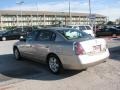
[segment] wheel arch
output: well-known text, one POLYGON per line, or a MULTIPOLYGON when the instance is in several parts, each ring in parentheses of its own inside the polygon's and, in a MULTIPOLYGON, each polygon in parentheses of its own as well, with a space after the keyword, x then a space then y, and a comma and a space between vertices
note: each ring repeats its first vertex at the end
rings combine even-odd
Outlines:
POLYGON ((48 54, 46 58, 46 64, 48 62, 48 58, 52 55, 55 55, 59 60, 62 65, 62 62, 59 56, 56 54, 52 52, 48 54))
POLYGON ((19 53, 20 53, 20 52, 17 46, 15 46, 17 45, 13 46, 13 53, 15 49, 18 49, 19 53))
POLYGON ((18 50, 18 47, 17 46, 13 46, 13 50, 17 48, 18 50))

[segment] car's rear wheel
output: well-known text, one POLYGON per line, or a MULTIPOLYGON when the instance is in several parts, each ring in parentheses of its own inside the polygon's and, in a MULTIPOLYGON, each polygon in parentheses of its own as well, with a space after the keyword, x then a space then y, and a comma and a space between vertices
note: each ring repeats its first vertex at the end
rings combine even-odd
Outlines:
POLYGON ((14 55, 16 60, 20 60, 21 58, 20 52, 19 52, 18 48, 14 48, 13 53, 14 51, 14 55))
POLYGON ((2 37, 2 41, 6 41, 6 37, 2 37))
POLYGON ((48 63, 47 61, 48 67, 52 73, 56 74, 60 74, 63 70, 62 64, 59 59, 56 55, 50 55, 48 58, 48 63))

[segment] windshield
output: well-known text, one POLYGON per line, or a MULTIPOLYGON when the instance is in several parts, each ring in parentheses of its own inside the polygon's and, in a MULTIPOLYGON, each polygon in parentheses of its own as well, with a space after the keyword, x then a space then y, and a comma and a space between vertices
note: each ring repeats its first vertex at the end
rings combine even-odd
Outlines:
POLYGON ((85 38, 89 38, 93 37, 84 32, 74 29, 66 29, 64 30, 58 30, 59 33, 63 35, 66 39, 71 40, 85 38))

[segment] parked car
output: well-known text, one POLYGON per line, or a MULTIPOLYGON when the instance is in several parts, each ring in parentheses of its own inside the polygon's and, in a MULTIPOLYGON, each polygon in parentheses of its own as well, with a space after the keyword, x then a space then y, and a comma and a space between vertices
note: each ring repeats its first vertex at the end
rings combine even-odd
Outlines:
POLYGON ((96 30, 96 34, 97 38, 99 36, 119 36, 120 34, 120 29, 114 27, 112 28, 104 28, 97 31, 96 30))
POLYGON ((49 28, 47 29, 42 29, 34 31, 27 36, 27 38, 23 39, 22 39, 14 44, 13 47, 13 52, 16 59, 17 60, 21 60, 22 57, 25 57, 38 62, 47 63, 48 66, 51 72, 55 74, 59 74, 64 69, 72 69, 79 70, 88 68, 90 66, 98 64, 104 62, 109 56, 109 52, 107 47, 106 46, 106 41, 103 39, 97 39, 79 30, 67 28, 49 28))
POLYGON ((26 35, 33 31, 35 29, 32 27, 26 27, 28 26, 25 27, 21 28, 23 27, 18 27, 13 30, 19 30, 23 33, 25 34, 23 35, 26 35))
POLYGON ((7 40, 12 40, 19 39, 24 37, 24 33, 20 30, 8 30, 10 31, 6 31, 0 34, 0 40, 4 41, 7 40))
POLYGON ((34 30, 36 30, 31 27, 25 27, 21 28, 23 27, 17 27, 19 28, 14 28, 14 30, 2 31, 1 32, 0 36, 0 40, 4 41, 7 40, 14 40, 19 39, 25 37, 31 32, 34 30))
POLYGON ((88 34, 89 34, 94 37, 94 35, 95 37, 94 32, 91 26, 89 25, 70 25, 66 27, 70 28, 74 28, 82 31, 87 33, 88 34))

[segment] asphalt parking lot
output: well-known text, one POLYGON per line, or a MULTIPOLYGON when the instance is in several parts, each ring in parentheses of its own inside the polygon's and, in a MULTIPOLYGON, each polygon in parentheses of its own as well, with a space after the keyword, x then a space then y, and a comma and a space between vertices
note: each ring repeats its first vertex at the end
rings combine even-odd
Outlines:
POLYGON ((45 65, 27 60, 27 59, 22 60, 24 61, 16 61, 13 56, 12 51, 12 45, 17 41, 0 41, 0 90, 120 90, 120 38, 116 38, 118 39, 106 39, 107 43, 108 41, 108 46, 111 54, 109 59, 104 63, 102 63, 93 67, 91 67, 84 71, 76 71, 68 70, 70 71, 65 71, 65 73, 57 76, 50 73, 46 67, 45 65))

